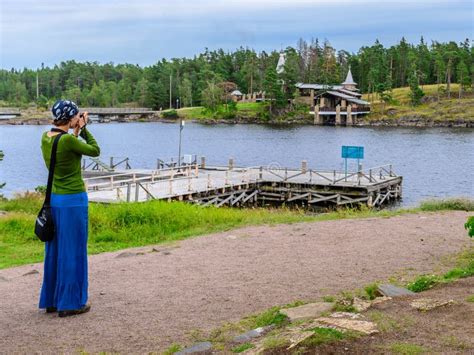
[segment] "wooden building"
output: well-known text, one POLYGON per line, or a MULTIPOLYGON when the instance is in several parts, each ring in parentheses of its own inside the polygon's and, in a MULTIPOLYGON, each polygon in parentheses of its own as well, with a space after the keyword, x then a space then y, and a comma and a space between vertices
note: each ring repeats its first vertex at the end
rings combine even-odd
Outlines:
POLYGON ((361 99, 361 95, 357 88, 357 84, 354 82, 350 68, 349 69, 345 81, 338 85, 309 84, 303 83, 296 84, 300 94, 298 101, 310 105, 310 113, 314 115, 314 124, 354 125, 359 117, 370 113, 370 103, 361 99))

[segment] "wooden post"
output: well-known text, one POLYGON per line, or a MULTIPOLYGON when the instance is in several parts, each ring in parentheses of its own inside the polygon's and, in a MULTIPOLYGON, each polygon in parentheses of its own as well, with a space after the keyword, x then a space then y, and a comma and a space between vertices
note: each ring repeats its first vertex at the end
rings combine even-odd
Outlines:
POLYGON ((301 170, 304 175, 307 171, 307 161, 305 160, 303 160, 301 164, 301 170))
POLYGON ((315 105, 314 110, 314 125, 322 125, 322 119, 320 115, 319 108, 320 108, 319 105, 315 105))
POLYGON ((341 105, 337 105, 336 108, 336 115, 335 124, 336 126, 340 126, 341 124, 340 106, 341 105))
POLYGON ((373 206, 373 194, 371 193, 368 198, 367 205, 370 208, 374 207, 373 206))
POLYGON ((113 169, 113 157, 110 157, 110 168, 113 169))
POLYGON ((229 158, 228 164, 228 168, 229 170, 233 170, 234 164, 234 160, 233 158, 229 158))
POLYGON ((172 195, 173 193, 173 185, 172 187, 173 182, 173 178, 172 178, 170 179, 169 180, 169 194, 172 195))
POLYGON ((130 202, 131 194, 131 184, 129 181, 127 184, 127 202, 130 202))
POLYGON ((310 101, 310 106, 313 107, 315 106, 314 99, 314 89, 311 89, 310 92, 310 97, 311 103, 310 101))
POLYGON ((346 122, 346 126, 352 126, 354 124, 352 112, 352 105, 348 105, 347 108, 346 113, 347 111, 346 122))
POLYGON ((135 202, 138 202, 139 198, 139 183, 135 183, 135 202))
POLYGON ((206 168, 206 157, 202 156, 201 159, 201 168, 204 169, 206 168))
POLYGON ((262 179, 263 177, 263 168, 264 167, 260 166, 259 171, 259 179, 262 179))

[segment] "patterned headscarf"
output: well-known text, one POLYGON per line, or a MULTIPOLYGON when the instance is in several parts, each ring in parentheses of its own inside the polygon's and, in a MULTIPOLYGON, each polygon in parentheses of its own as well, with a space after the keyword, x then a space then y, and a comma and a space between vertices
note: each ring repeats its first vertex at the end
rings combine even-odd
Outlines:
POLYGON ((68 120, 75 116, 79 111, 79 109, 77 105, 72 101, 68 100, 59 100, 53 105, 52 109, 52 113, 54 117, 54 121, 61 120, 68 120))

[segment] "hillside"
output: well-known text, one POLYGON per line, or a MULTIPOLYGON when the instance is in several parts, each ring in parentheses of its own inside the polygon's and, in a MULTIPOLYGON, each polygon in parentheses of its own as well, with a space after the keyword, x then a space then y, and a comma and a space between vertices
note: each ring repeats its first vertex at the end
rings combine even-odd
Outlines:
POLYGON ((425 85, 423 89, 425 96, 421 105, 415 107, 411 106, 409 95, 410 89, 407 87, 393 89, 393 102, 385 105, 377 98, 371 98, 368 94, 363 95, 363 100, 372 101, 372 113, 364 122, 371 124, 382 123, 388 125, 451 125, 465 127, 473 127, 474 121, 474 96, 472 90, 463 93, 463 97, 459 100, 458 96, 459 84, 451 84, 451 98, 448 98, 446 93, 442 94, 438 103, 437 98, 437 85, 425 85))

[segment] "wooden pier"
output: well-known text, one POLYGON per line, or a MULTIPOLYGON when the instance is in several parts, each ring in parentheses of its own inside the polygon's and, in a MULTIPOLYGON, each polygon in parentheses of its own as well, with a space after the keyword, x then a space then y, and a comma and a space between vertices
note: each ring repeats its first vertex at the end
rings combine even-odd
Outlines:
POLYGON ((187 166, 149 170, 141 169, 107 170, 83 171, 90 201, 106 203, 125 202, 140 202, 154 199, 170 201, 176 200, 189 202, 205 206, 213 205, 218 206, 277 205, 298 205, 308 207, 326 207, 365 204, 370 207, 379 207, 400 199, 402 195, 402 177, 395 174, 390 164, 348 173, 337 171, 321 171, 308 168, 304 160, 299 168, 282 168, 277 166, 235 167, 232 158, 227 166, 207 166, 204 157, 199 164, 195 163, 187 166))

